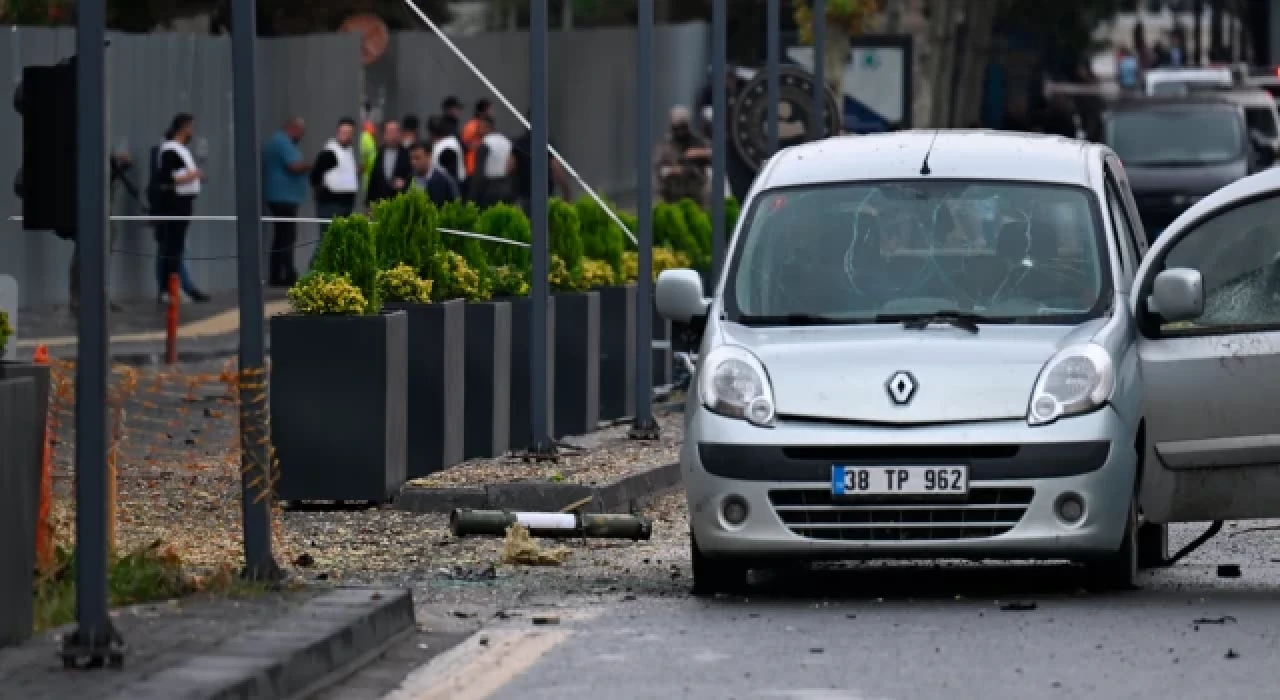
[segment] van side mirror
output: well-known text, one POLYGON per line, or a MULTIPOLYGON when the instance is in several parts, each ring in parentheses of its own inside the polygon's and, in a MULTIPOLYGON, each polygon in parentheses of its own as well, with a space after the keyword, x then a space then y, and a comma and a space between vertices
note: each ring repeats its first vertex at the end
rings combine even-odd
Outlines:
POLYGON ((655 302, 658 313, 671 322, 686 324, 705 316, 710 306, 710 300, 703 295, 703 284, 699 272, 689 269, 673 269, 663 271, 658 278, 655 288, 655 302))
POLYGON ((1157 314, 1167 322, 1171 323, 1195 320, 1204 314, 1205 296, 1201 271, 1189 268, 1174 268, 1160 272, 1155 278, 1147 306, 1149 311, 1157 314))

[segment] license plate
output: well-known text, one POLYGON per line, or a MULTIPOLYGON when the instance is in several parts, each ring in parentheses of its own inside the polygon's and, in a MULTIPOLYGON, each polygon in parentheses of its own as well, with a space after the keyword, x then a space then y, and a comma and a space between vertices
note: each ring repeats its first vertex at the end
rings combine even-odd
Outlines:
POLYGON ((968 493, 968 466, 906 467, 868 467, 835 465, 832 471, 832 494, 838 496, 925 495, 964 495, 968 493))

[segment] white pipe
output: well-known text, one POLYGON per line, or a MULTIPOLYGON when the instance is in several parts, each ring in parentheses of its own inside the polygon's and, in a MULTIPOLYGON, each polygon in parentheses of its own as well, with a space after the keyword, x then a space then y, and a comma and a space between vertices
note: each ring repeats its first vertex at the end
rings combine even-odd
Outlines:
MULTIPOLYGON (((186 221, 233 222, 237 220, 236 216, 216 215, 168 216, 160 215, 113 215, 108 218, 113 221, 155 222, 162 221, 186 221)), ((454 235, 522 247, 530 247, 529 243, 510 240, 484 234, 444 228, 437 228, 438 231, 454 235)), ((331 223, 332 219, 301 217, 281 217, 265 216, 260 218, 264 222, 285 222, 327 224, 331 223)), ((23 216, 11 216, 10 221, 23 221, 23 216)))
MULTIPOLYGON (((406 4, 450 50, 500 101, 522 125, 525 129, 531 129, 530 124, 504 95, 437 26, 412 0, 403 0, 406 4)), ((548 145, 548 151, 564 168, 582 189, 599 205, 609 218, 627 234, 633 244, 638 245, 638 241, 635 235, 621 220, 615 213, 554 148, 548 145)))

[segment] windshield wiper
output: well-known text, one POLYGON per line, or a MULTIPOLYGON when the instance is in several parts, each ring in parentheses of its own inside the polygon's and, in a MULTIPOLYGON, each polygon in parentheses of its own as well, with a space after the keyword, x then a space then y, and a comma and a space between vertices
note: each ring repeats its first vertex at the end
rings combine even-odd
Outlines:
POLYGON ((864 320, 820 315, 805 313, 793 313, 781 315, 741 315, 736 322, 746 326, 811 326, 834 325, 847 325, 866 322, 864 320))
POLYGON ((978 324, 1011 323, 1008 319, 988 317, 978 314, 956 310, 943 310, 934 312, 911 314, 881 314, 876 316, 875 321, 879 323, 891 323, 902 322, 906 330, 923 330, 931 325, 940 324, 948 324, 960 329, 976 334, 980 329, 978 324))

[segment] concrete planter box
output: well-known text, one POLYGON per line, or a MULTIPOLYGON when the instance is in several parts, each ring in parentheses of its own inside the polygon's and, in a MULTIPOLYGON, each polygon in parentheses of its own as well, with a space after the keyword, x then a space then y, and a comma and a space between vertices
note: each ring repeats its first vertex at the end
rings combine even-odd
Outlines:
POLYGON ((600 288, 600 325, 599 418, 608 422, 633 414, 635 402, 635 347, 636 285, 600 288))
POLYGON ((421 478, 463 461, 464 424, 465 340, 466 304, 461 299, 435 304, 386 304, 387 311, 404 311, 408 319, 408 420, 406 466, 407 479, 421 478))
POLYGON ((45 412, 40 407, 48 402, 41 399, 36 377, 0 378, 0 602, 0 647, 18 644, 30 637, 33 629, 33 598, 36 530, 38 523, 40 469, 45 412), (34 434, 42 435, 40 440, 31 439, 34 434))
POLYGON ((557 319, 555 340, 556 356, 554 392, 555 420, 552 435, 558 437, 586 434, 597 430, 599 422, 600 351, 600 329, 601 319, 600 296, 596 291, 582 293, 558 294, 554 297, 557 319))
MULTIPOLYGON (((531 365, 530 360, 532 317, 532 300, 528 298, 511 298, 512 339, 510 361, 510 411, 509 450, 527 449, 531 443, 531 365)), ((546 374, 547 378, 546 407, 549 431, 554 435, 555 413, 554 396, 556 359, 555 346, 557 319, 555 297, 548 297, 547 322, 546 374)))
POLYGON ((468 303, 465 308, 465 362, 464 459, 496 457, 505 454, 509 445, 511 397, 512 345, 512 305, 507 300, 481 303, 468 303))
POLYGON ((270 318, 272 361, 270 408, 274 444, 280 468, 276 497, 286 501, 389 501, 406 480, 408 365, 407 360, 408 316, 401 311, 369 316, 311 316, 283 315, 270 318))

